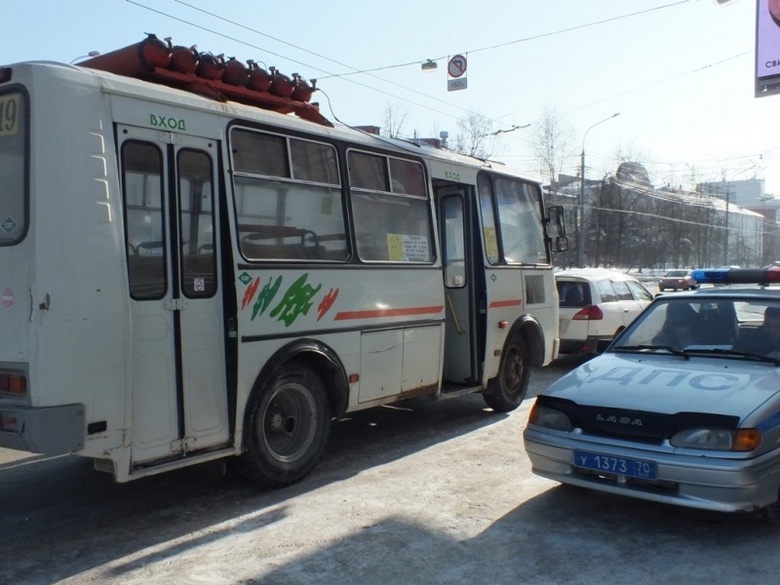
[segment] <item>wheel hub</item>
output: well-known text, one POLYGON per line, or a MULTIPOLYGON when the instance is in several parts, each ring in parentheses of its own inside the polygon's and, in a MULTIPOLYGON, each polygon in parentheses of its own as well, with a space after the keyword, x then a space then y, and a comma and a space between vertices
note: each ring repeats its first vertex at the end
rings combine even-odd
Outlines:
POLYGON ((303 387, 295 385, 288 385, 278 390, 271 399, 266 413, 262 432, 264 441, 271 454, 281 461, 294 459, 307 449, 313 440, 316 428, 314 412, 316 408, 310 395, 303 387))

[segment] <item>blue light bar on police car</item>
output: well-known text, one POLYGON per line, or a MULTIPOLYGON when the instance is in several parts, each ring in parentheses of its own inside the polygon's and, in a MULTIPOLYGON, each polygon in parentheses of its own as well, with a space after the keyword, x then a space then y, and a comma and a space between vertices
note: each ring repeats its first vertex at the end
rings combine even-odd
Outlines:
POLYGON ((737 268, 727 269, 704 269, 694 270, 691 275, 700 284, 769 284, 780 283, 780 268, 776 267, 767 269, 760 268, 754 269, 741 269, 737 268))

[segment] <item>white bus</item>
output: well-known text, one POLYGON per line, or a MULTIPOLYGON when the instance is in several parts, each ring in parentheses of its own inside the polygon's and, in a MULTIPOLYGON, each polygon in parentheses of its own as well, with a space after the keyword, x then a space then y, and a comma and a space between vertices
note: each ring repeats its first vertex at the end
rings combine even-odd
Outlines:
POLYGON ((439 399, 478 391, 495 411, 509 412, 523 401, 531 366, 547 364, 558 355, 558 306, 550 253, 567 244, 559 207, 545 212, 539 184, 479 160, 331 125, 311 103, 177 71, 143 60, 152 37, 140 44, 75 66, 45 62, 23 62, 0 68, 0 385, 0 447, 38 453, 83 455, 121 482, 224 457, 242 474, 267 486, 289 485, 309 473, 322 453, 332 422, 347 413, 421 396, 439 399))

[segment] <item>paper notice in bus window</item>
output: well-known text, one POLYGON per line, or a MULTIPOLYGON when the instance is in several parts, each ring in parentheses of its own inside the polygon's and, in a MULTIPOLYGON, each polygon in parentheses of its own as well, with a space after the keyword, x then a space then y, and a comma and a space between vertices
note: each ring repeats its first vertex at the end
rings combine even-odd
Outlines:
POLYGON ((19 93, 12 93, 14 94, 0 95, 0 137, 5 136, 10 136, 18 134, 19 128, 19 120, 21 112, 21 99, 19 93))
POLYGON ((416 235, 387 234, 388 250, 388 259, 392 261, 426 262, 430 261, 430 253, 427 237, 416 235))
POLYGON ((496 262, 498 259, 498 249, 495 228, 486 226, 484 229, 484 237, 487 257, 490 262, 496 262))

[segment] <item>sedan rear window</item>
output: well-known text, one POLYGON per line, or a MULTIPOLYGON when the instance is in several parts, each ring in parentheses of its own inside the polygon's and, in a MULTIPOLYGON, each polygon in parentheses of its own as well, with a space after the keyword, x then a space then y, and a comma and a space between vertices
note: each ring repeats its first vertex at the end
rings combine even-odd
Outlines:
POLYGON ((559 306, 564 307, 582 307, 590 305, 592 303, 589 283, 584 282, 566 281, 557 281, 557 285, 559 296, 559 306))

